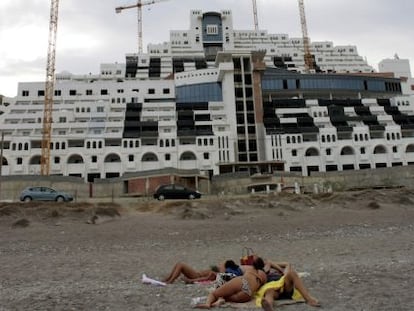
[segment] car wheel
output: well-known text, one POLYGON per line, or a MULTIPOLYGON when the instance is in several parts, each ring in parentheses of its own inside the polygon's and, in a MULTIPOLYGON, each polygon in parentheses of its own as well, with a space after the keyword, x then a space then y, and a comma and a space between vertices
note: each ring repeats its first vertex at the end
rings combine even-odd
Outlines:
POLYGON ((194 194, 190 194, 188 198, 190 200, 191 200, 195 199, 195 195, 194 194))
POLYGON ((165 198, 165 196, 161 194, 158 196, 158 200, 163 201, 165 198))
POLYGON ((28 202, 32 201, 32 198, 30 196, 26 196, 26 198, 25 196, 23 200, 24 202, 28 202))
POLYGON ((56 199, 56 202, 64 202, 64 198, 62 196, 58 196, 56 199))

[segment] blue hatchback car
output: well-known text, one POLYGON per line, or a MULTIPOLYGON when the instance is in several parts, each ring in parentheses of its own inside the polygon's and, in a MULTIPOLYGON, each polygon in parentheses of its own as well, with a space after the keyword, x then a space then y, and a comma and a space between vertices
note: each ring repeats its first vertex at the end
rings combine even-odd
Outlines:
POLYGON ((37 186, 35 187, 29 187, 23 190, 20 195, 20 201, 28 202, 33 200, 40 201, 51 201, 64 202, 68 202, 73 200, 73 196, 70 194, 62 191, 58 191, 48 187, 37 186))

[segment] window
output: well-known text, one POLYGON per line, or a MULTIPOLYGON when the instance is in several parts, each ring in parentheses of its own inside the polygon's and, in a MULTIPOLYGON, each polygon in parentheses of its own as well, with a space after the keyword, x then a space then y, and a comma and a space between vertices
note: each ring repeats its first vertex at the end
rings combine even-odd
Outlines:
POLYGON ((171 155, 169 154, 165 154, 165 159, 166 161, 170 161, 171 159, 171 155))
POLYGON ((86 95, 92 95, 93 93, 91 89, 87 89, 89 90, 86 90, 86 95))
POLYGON ((203 155, 204 159, 207 160, 209 159, 209 153, 207 152, 206 151, 203 155))
POLYGON ((66 123, 66 117, 59 117, 59 123, 66 123))
POLYGON ((218 33, 218 26, 216 25, 207 25, 206 28, 206 33, 209 35, 217 35, 218 33))
POLYGON ((22 96, 26 97, 29 96, 29 91, 27 90, 23 90, 22 92, 22 96))
POLYGON ((93 155, 92 157, 91 155, 91 161, 92 163, 96 163, 97 161, 97 156, 93 155))
POLYGON ((148 94, 155 94, 155 89, 154 88, 150 88, 149 90, 148 88, 148 94))
POLYGON ((54 162, 55 164, 59 164, 60 162, 60 157, 54 157, 54 162))
POLYGON ((326 155, 331 155, 331 150, 332 149, 328 148, 326 150, 326 155))
POLYGON ((133 162, 134 160, 134 155, 129 155, 128 158, 129 162, 133 162))
POLYGON ((365 154, 365 147, 361 147, 360 149, 360 153, 363 154, 365 154))
POLYGON ((168 88, 164 88, 163 90, 163 94, 170 94, 170 89, 168 88))
POLYGON ((77 90, 70 90, 69 93, 70 96, 75 96, 77 92, 75 91, 77 90))
POLYGON ((296 157, 297 155, 297 151, 298 150, 294 149, 292 151, 292 156, 296 157))
POLYGON ((45 91, 43 90, 38 90, 38 96, 44 96, 45 95, 45 91))
POLYGON ((97 112, 104 112, 104 107, 102 106, 98 106, 97 108, 97 112))
POLYGON ((117 93, 124 93, 124 90, 122 89, 117 89, 117 93))
POLYGON ((54 93, 55 96, 61 96, 61 90, 55 90, 54 93))
POLYGON ((101 89, 101 95, 108 95, 108 90, 106 89, 101 89))
POLYGON ((18 157, 16 160, 17 165, 21 165, 23 162, 23 161, 21 157, 18 157))

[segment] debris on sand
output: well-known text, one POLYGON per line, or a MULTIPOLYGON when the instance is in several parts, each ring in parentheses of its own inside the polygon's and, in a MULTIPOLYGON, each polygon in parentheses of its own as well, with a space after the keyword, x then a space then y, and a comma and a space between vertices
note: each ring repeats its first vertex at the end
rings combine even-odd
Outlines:
POLYGON ((118 217, 122 216, 118 210, 117 206, 101 206, 96 208, 95 207, 94 213, 87 222, 89 224, 99 224, 108 221, 112 220, 117 217, 118 217))
POLYGON ((23 228, 28 227, 30 223, 30 221, 24 218, 22 219, 20 219, 13 223, 12 226, 14 228, 19 228, 17 227, 23 228))
POLYGON ((379 203, 375 202, 376 201, 372 201, 368 204, 368 208, 373 209, 379 209, 380 207, 379 203))

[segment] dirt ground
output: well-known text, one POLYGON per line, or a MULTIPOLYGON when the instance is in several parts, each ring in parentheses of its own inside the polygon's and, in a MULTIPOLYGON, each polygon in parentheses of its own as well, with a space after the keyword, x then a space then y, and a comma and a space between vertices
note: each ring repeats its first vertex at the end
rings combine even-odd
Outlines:
MULTIPOLYGON (((130 199, 121 203, 0 203, 0 310, 193 310, 190 305, 190 298, 207 295, 206 285, 185 285, 181 280, 164 288, 141 284, 142 273, 157 279, 164 278, 176 261, 184 261, 201 270, 229 258, 239 259, 245 246, 250 247, 265 258, 292 262, 297 270, 309 273, 303 280, 313 295, 321 301, 322 309, 343 311, 356 310, 414 310, 414 192, 406 189, 383 189, 316 195, 281 194, 211 197, 193 201, 170 201, 158 202, 151 200, 130 199)), ((312 310, 307 304, 298 304, 277 308, 285 311, 312 310)))

